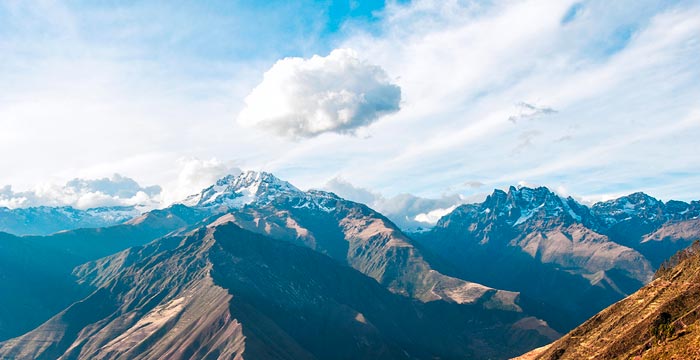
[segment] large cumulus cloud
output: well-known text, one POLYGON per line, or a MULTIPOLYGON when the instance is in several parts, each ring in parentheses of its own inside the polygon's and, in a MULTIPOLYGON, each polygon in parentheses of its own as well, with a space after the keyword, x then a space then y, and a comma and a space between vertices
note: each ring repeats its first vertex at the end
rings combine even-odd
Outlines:
POLYGON ((352 49, 336 49, 325 57, 316 55, 308 59, 293 57, 283 59, 274 64, 264 75, 263 81, 245 98, 245 106, 238 118, 239 123, 245 126, 257 126, 278 135, 294 139, 313 137, 326 132, 353 133, 357 128, 371 124, 383 115, 398 111, 401 98, 401 89, 392 83, 386 73, 381 67, 362 61, 352 49))

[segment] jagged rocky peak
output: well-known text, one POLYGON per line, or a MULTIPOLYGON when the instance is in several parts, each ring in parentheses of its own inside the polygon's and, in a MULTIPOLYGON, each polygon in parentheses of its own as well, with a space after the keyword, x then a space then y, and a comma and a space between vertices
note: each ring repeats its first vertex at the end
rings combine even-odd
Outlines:
POLYGON ((545 187, 530 188, 528 187, 514 187, 510 186, 508 196, 515 210, 511 216, 512 225, 516 226, 524 223, 531 219, 537 219, 545 221, 549 221, 553 220, 568 223, 581 222, 588 217, 588 210, 583 206, 570 197, 564 198, 545 187))
MULTIPOLYGON (((517 187, 511 186, 507 192, 497 189, 480 204, 469 204, 458 207, 450 216, 453 220, 460 218, 471 222, 501 220, 513 226, 518 226, 532 219, 549 220, 560 220, 566 222, 579 222, 588 217, 588 209, 571 198, 563 198, 545 187, 532 188, 528 187, 517 187)), ((446 218, 443 224, 449 220, 446 218)))
POLYGON ((598 214, 605 214, 615 216, 613 217, 637 214, 644 212, 652 212, 663 211, 664 203, 642 192, 637 192, 629 195, 620 197, 615 199, 597 203, 592 206, 593 211, 598 214))
POLYGON ((686 202, 674 200, 670 200, 664 205, 666 205, 666 209, 669 213, 676 214, 686 214, 691 207, 691 204, 686 203, 686 202))
MULTIPOLYGON (((673 213, 668 213, 664 203, 642 192, 638 192, 615 199, 597 203, 591 207, 592 213, 607 227, 615 226, 618 223, 632 220, 650 224, 662 223, 673 217, 673 213)), ((673 202, 670 208, 683 208, 682 202, 673 202)))
POLYGON ((688 203, 681 201, 671 200, 665 203, 665 210, 667 215, 670 219, 677 220, 697 219, 700 215, 700 201, 692 201, 688 203))
POLYGON ((205 189, 199 193, 190 196, 182 203, 189 206, 204 207, 222 207, 235 208, 255 202, 264 204, 273 200, 281 195, 301 195, 303 192, 287 182, 278 178, 268 172, 247 171, 237 175, 228 175, 220 179, 213 185, 205 189))

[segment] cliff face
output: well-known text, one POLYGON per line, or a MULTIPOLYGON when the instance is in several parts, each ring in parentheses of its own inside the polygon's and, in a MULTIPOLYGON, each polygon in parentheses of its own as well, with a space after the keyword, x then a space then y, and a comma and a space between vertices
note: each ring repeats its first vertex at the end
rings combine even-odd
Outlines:
POLYGON ((700 237, 700 202, 661 201, 642 193, 635 193, 588 207, 571 198, 564 198, 546 188, 511 187, 508 191, 496 190, 481 203, 461 205, 440 219, 432 230, 412 235, 420 246, 437 257, 436 270, 495 288, 519 292, 522 306, 529 304, 536 308, 532 313, 545 320, 556 329, 563 332, 569 331, 608 306, 624 298, 651 281, 654 271, 662 262, 700 237), (442 268, 437 266, 445 263, 450 266, 442 268))
POLYGON ((629 358, 644 359, 700 359, 700 243, 696 243, 675 255, 661 267, 653 281, 632 295, 613 305, 596 315, 554 343, 524 355, 516 359, 625 359, 629 358))

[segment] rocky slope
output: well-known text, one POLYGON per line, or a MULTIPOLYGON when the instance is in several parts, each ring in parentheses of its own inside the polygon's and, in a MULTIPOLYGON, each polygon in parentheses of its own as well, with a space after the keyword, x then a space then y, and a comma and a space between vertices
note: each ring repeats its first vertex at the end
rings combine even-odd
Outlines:
POLYGON ((688 203, 677 201, 662 202, 643 193, 636 193, 613 200, 595 204, 591 208, 591 212, 598 221, 593 227, 596 231, 605 234, 618 243, 634 248, 640 252, 656 266, 679 250, 688 246, 700 233, 700 201, 695 201, 688 203))
POLYGON ((543 187, 534 189, 511 187, 507 193, 496 189, 482 204, 462 205, 441 219, 432 231, 415 236, 422 245, 448 262, 457 276, 498 288, 518 291, 546 309, 542 314, 551 324, 563 330, 569 329, 608 305, 634 291, 650 280, 653 273, 652 266, 646 258, 636 250, 619 244, 592 229, 598 222, 589 209, 570 198, 564 199, 543 187))
POLYGON ((231 176, 220 179, 214 186, 188 198, 185 203, 200 209, 208 209, 214 213, 225 214, 217 222, 232 222, 246 229, 313 249, 355 269, 373 278, 394 292, 425 301, 443 300, 460 304, 480 303, 485 307, 516 311, 521 311, 516 292, 503 291, 442 274, 431 267, 420 251, 406 235, 385 217, 364 205, 348 201, 328 192, 313 190, 304 192, 268 173, 248 172, 236 177, 231 176))
POLYGON ((700 243, 695 242, 692 246, 676 255, 670 262, 657 272, 656 279, 635 293, 601 312, 554 343, 525 355, 518 359, 700 359, 700 243))
POLYGON ((640 193, 588 207, 543 188, 511 188, 508 192, 496 191, 483 203, 463 205, 441 219, 433 230, 409 237, 387 218, 368 207, 320 190, 302 191, 268 173, 249 172, 222 178, 210 187, 165 210, 151 211, 116 226, 60 232, 51 236, 0 237, 0 341, 17 336, 54 317, 26 335, 3 343, 3 353, 10 357, 131 358, 142 353, 144 358, 188 356, 234 358, 328 358, 337 348, 359 357, 401 357, 404 353, 416 359, 439 353, 443 358, 482 357, 501 358, 538 345, 558 335, 549 325, 564 333, 603 308, 633 292, 650 280, 660 254, 675 252, 698 234, 698 203, 661 202, 640 193), (231 238, 250 239, 232 255, 222 250, 231 238), (285 302, 309 286, 323 285, 304 292, 301 311, 285 302), (342 291, 354 291, 381 304, 382 312, 342 291), (324 338, 325 346, 311 340, 331 331, 353 340, 324 338), (247 247, 257 243, 272 244, 263 255, 247 247), (336 285, 323 272, 345 279, 336 285), (401 329, 421 326, 435 333, 401 329), (137 247, 104 259, 95 260, 133 246, 137 247), (310 301, 331 296, 332 303, 310 301), (309 262, 299 264, 291 255, 309 262), (306 285, 301 279, 315 279, 306 285))
POLYGON ((503 358, 547 341, 557 335, 537 320, 513 311, 487 310, 475 305, 459 305, 442 301, 423 303, 391 292, 361 273, 312 250, 252 233, 230 223, 215 223, 181 236, 167 237, 79 267, 74 271, 82 283, 97 288, 94 292, 57 315, 32 332, 0 344, 0 358, 143 359, 170 359, 199 358, 223 359, 404 358, 503 358))
POLYGON ((196 210, 177 205, 167 209, 153 211, 125 224, 106 228, 73 230, 59 233, 49 236, 31 236, 19 237, 8 234, 0 233, 0 341, 19 335, 34 328, 82 296, 90 290, 75 284, 75 280, 71 274, 73 268, 83 263, 118 252, 132 246, 141 245, 176 230, 187 228, 190 224, 202 219, 204 215, 196 210))

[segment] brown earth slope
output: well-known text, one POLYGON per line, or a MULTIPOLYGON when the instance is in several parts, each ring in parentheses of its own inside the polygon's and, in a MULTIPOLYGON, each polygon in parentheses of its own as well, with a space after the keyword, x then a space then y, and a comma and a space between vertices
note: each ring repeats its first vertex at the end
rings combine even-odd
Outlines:
POLYGON ((516 359, 695 359, 700 359, 700 243, 696 242, 689 248, 675 255, 661 267, 653 281, 632 295, 602 311, 568 334, 545 348, 537 349, 516 359))

